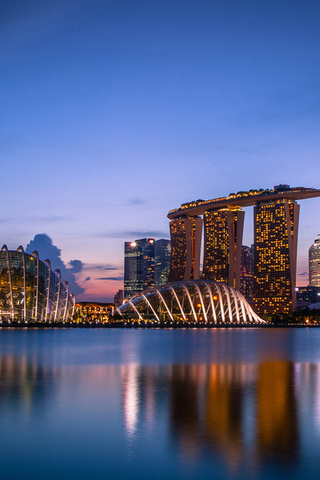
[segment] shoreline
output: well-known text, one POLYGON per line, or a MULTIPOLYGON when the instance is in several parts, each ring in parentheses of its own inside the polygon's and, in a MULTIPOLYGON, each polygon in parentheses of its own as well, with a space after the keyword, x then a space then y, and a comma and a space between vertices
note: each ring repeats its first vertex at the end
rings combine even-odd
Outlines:
POLYGON ((261 328, 265 329, 272 328, 316 328, 320 327, 320 323, 318 324, 259 324, 210 324, 196 325, 192 324, 152 325, 135 324, 103 323, 53 323, 49 324, 35 323, 22 323, 14 322, 9 324, 8 323, 2 324, 0 322, 0 330, 3 329, 75 329, 79 328, 108 329, 112 328, 131 329, 214 329, 227 328, 232 329, 255 328, 261 328))

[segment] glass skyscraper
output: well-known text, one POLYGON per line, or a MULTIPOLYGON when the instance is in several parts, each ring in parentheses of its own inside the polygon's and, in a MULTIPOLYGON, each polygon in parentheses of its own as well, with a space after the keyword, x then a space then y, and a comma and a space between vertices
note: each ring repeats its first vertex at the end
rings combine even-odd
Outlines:
POLYGON ((312 246, 310 247, 309 252, 309 285, 311 286, 320 287, 320 234, 318 234, 312 246))
POLYGON ((170 240, 164 239, 160 239, 155 241, 155 285, 159 286, 167 284, 170 267, 171 251, 171 244, 170 240))
POLYGON ((125 242, 124 261, 124 297, 129 298, 133 295, 155 285, 154 275, 155 269, 155 238, 142 238, 144 239, 139 239, 132 242, 125 242))

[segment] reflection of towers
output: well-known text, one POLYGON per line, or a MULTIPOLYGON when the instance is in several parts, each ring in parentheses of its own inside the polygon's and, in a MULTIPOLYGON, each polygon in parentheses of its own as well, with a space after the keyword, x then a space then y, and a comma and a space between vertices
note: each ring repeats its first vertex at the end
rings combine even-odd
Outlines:
POLYGON ((320 234, 318 234, 312 246, 310 247, 309 252, 309 285, 311 286, 320 287, 320 234))
POLYGON ((276 313, 287 313, 293 310, 296 305, 295 285, 296 277, 296 265, 299 207, 295 202, 284 199, 275 203, 267 203, 254 206, 254 294, 253 307, 257 314, 276 313))
POLYGON ((243 446, 242 434, 244 421, 243 416, 243 402, 246 389, 245 386, 250 380, 250 366, 238 365, 211 365, 208 374, 207 396, 205 408, 206 408, 206 434, 208 441, 224 451, 225 456, 229 455, 240 458, 243 446))
POLYGON ((200 279, 200 259, 201 239, 202 219, 198 217, 191 217, 183 216, 170 221, 171 245, 171 264, 168 282, 183 280, 196 279, 200 279))
POLYGON ((258 368, 257 387, 257 416, 258 420, 257 429, 257 445, 261 453, 265 451, 271 455, 281 456, 282 459, 291 461, 296 453, 298 445, 298 432, 297 409, 294 392, 294 366, 292 362, 276 362, 262 363, 258 368))
POLYGON ((229 468, 238 469, 245 456, 253 460, 249 468, 263 462, 271 454, 276 460, 294 463, 296 458, 299 439, 297 399, 295 389, 294 363, 276 361, 257 365, 244 363, 232 364, 192 365, 146 366, 130 365, 121 367, 124 417, 126 432, 129 438, 133 437, 137 431, 141 432, 144 427, 162 429, 168 417, 173 444, 179 444, 182 451, 187 451, 188 457, 210 450, 218 453, 229 468))
POLYGON ((124 416, 126 431, 131 437, 135 432, 137 425, 139 409, 138 393, 138 369, 136 365, 132 364, 126 367, 123 367, 123 371, 122 373, 124 390, 123 393, 124 416))
POLYGON ((204 259, 203 274, 204 278, 226 283, 237 289, 241 288, 240 287, 241 251, 244 216, 244 212, 239 209, 232 210, 228 209, 218 210, 206 211, 204 215, 204 259))

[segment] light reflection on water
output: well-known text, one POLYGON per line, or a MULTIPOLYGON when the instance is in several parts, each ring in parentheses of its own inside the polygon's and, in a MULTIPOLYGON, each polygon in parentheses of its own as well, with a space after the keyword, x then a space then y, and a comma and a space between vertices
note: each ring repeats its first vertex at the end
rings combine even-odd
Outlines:
POLYGON ((270 479, 289 475, 293 478, 320 478, 318 455, 320 444, 320 330, 258 330, 149 331, 102 330, 43 331, 0 331, 0 458, 3 479, 65 478, 172 478, 270 479))

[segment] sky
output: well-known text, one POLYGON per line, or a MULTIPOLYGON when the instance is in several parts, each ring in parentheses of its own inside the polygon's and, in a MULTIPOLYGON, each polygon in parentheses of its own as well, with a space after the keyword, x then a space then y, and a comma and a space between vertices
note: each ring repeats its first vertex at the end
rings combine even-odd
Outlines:
MULTIPOLYGON (((73 276, 77 300, 111 301, 117 290, 123 288, 123 242, 145 237, 169 238, 168 211, 196 198, 209 199, 252 188, 271 188, 278 183, 320 188, 320 87, 320 4, 318 0, 55 0, 0 0, 0 143, 1 185, 0 240, 11 249, 36 243, 42 252, 41 259, 49 251, 64 266, 66 275, 73 276)), ((298 256, 298 285, 308 284, 308 249, 320 230, 320 198, 301 201, 298 256)), ((246 208, 245 244, 252 243, 252 210, 246 208)))

